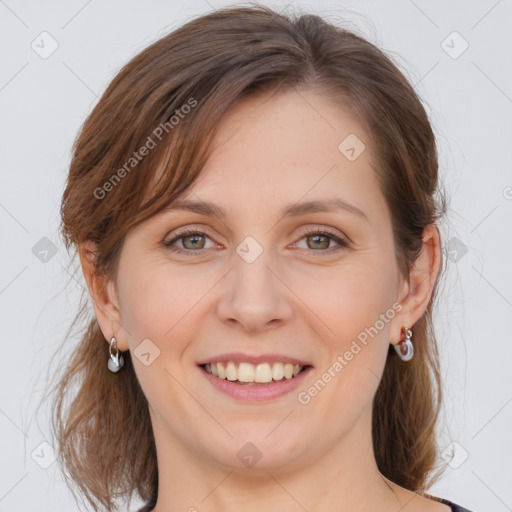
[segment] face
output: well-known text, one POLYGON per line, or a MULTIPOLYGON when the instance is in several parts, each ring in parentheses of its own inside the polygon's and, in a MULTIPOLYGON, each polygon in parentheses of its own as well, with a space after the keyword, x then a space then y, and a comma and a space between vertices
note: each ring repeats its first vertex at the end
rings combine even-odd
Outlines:
POLYGON ((396 261, 390 215, 372 167, 374 159, 368 136, 356 119, 325 97, 308 90, 253 97, 239 104, 223 120, 216 141, 216 148, 198 180, 179 201, 211 203, 225 214, 169 208, 128 232, 120 257, 116 282, 120 322, 125 329, 116 335, 122 350, 130 349, 135 370, 149 404, 157 445, 201 458, 202 462, 224 467, 248 468, 246 455, 260 457, 258 467, 262 469, 308 466, 322 454, 348 449, 342 439, 368 435, 373 397, 384 367, 391 334, 399 331, 402 282, 396 261), (209 363, 218 368, 219 361, 228 374, 226 380, 208 373, 203 365, 209 363), (308 202, 319 202, 316 208, 299 207, 308 202), (254 379, 266 382, 272 376, 272 383, 251 383, 254 379), (298 374, 291 379, 289 364, 298 374))

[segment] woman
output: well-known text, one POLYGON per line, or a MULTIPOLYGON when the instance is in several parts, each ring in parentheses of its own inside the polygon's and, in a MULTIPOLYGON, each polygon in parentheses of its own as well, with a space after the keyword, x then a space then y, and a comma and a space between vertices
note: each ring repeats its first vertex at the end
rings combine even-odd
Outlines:
POLYGON ((437 477, 435 426, 441 401, 438 354, 432 324, 432 309, 443 262, 437 225, 446 208, 438 189, 436 145, 427 115, 412 87, 388 57, 364 39, 310 14, 291 18, 262 6, 225 9, 197 18, 148 47, 120 71, 86 121, 76 142, 62 207, 62 231, 68 248, 77 250, 95 311, 57 387, 54 422, 60 461, 72 481, 95 509, 116 510, 116 500, 129 503, 134 494, 147 501, 144 511, 306 510, 435 512, 468 510, 425 492, 437 477))

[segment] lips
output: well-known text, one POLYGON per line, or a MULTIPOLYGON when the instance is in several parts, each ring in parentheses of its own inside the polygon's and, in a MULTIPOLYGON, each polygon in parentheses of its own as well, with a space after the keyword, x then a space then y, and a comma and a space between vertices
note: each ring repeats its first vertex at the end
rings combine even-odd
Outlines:
POLYGON ((217 355, 207 358, 196 363, 202 370, 209 381, 222 391, 238 399, 249 400, 265 400, 285 394, 293 389, 313 367, 309 362, 298 358, 276 353, 271 353, 256 355, 230 352, 217 355))
MULTIPOLYGON (((285 377, 278 381, 270 380, 270 382, 240 382, 239 380, 231 381, 226 378, 220 378, 207 371, 208 363, 203 366, 199 366, 202 374, 206 380, 217 390, 235 400, 247 403, 259 403, 271 401, 284 396, 289 395, 299 387, 311 373, 314 368, 310 365, 304 366, 302 370, 295 376, 293 376, 289 379, 285 377)), ((267 365, 267 363, 261 363, 261 365, 267 365)))

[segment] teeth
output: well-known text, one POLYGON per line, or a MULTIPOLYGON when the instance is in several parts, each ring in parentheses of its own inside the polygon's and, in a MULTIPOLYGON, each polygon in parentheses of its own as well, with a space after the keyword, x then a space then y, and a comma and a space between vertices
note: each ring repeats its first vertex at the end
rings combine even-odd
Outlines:
POLYGON ((290 379, 298 375, 303 368, 301 365, 288 363, 285 364, 280 362, 272 364, 266 363, 262 363, 255 365, 246 362, 242 362, 237 366, 234 362, 230 361, 225 365, 219 362, 205 365, 205 370, 215 376, 232 381, 237 381, 245 383, 268 383, 284 379, 290 379))
POLYGON ((245 363, 241 363, 239 364, 238 373, 238 380, 241 382, 254 382, 255 380, 255 374, 256 374, 254 366, 251 364, 245 363))
POLYGON ((227 380, 234 381, 238 379, 238 375, 237 368, 234 363, 230 361, 227 365, 226 370, 226 376, 227 380))
POLYGON ((283 379, 284 377, 284 367, 283 363, 275 363, 272 367, 272 376, 273 380, 278 381, 283 379))
POLYGON ((272 370, 271 366, 267 363, 263 363, 256 366, 255 375, 254 381, 260 383, 266 383, 271 381, 273 377, 272 370))

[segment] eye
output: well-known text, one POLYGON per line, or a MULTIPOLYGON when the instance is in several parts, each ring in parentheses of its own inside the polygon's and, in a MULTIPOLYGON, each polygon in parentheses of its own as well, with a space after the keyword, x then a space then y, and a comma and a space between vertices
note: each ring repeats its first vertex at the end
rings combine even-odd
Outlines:
POLYGON ((190 255, 194 252, 197 252, 198 250, 212 248, 205 246, 205 238, 210 239, 206 232, 198 229, 192 229, 188 228, 175 234, 177 235, 171 240, 163 244, 175 253, 190 255), (178 242, 183 246, 181 247, 173 245, 178 242))
MULTIPOLYGON (((164 245, 170 249, 173 253, 188 255, 192 255, 199 252, 204 249, 209 249, 215 246, 214 244, 207 248, 205 239, 212 240, 207 233, 197 228, 189 228, 178 232, 170 241, 164 242, 164 245)), ((345 248, 349 247, 349 242, 334 233, 322 229, 316 228, 307 231, 299 241, 305 240, 308 245, 305 249, 316 255, 321 255, 336 252, 345 248), (336 242, 337 246, 331 247, 331 241, 336 242)))
POLYGON ((315 229, 308 230, 301 240, 306 240, 307 245, 306 250, 311 249, 313 254, 318 255, 322 255, 328 253, 336 252, 344 248, 349 247, 349 243, 334 233, 324 230, 325 229, 313 228, 315 229), (338 245, 334 247, 330 246, 332 241, 335 241, 338 245))

